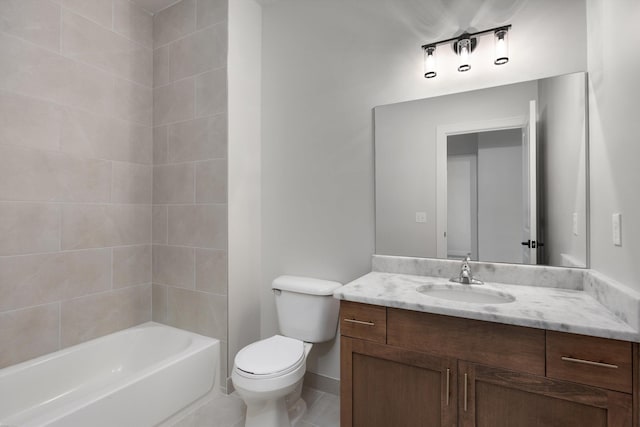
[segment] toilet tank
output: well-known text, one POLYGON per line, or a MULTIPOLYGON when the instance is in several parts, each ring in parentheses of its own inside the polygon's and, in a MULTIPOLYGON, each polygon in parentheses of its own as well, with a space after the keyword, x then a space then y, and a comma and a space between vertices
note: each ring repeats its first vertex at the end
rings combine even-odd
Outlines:
POLYGON ((337 282, 298 276, 280 276, 273 281, 272 286, 274 292, 280 331, 282 335, 312 343, 328 341, 334 338, 336 333, 339 314, 339 301, 333 297, 334 290, 343 285, 337 282))

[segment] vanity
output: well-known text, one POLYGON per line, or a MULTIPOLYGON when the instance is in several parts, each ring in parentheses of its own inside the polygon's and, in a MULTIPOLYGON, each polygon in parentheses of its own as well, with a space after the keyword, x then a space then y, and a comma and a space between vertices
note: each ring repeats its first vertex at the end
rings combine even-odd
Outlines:
POLYGON ((640 393, 638 374, 639 351, 638 312, 640 296, 590 270, 483 263, 472 263, 484 285, 466 285, 450 283, 447 278, 455 276, 460 263, 449 260, 409 258, 374 255, 372 272, 340 288, 334 295, 341 300, 340 324, 341 342, 341 427, 407 426, 488 426, 629 427, 638 425, 638 400, 640 393))

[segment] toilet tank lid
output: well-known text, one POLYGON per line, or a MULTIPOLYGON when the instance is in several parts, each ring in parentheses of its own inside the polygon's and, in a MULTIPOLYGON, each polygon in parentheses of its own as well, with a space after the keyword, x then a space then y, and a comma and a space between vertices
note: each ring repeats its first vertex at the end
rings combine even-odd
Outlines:
POLYGON ((342 284, 338 282, 313 278, 296 276, 283 275, 276 278, 272 284, 272 289, 294 292, 313 295, 332 295, 336 289, 342 286, 342 284))

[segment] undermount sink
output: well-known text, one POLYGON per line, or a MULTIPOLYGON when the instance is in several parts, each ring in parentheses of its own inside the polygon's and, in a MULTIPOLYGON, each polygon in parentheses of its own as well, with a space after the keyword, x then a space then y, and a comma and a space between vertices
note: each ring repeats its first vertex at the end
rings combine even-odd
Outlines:
POLYGON ((489 289, 484 289, 468 285, 428 284, 417 287, 415 291, 427 296, 451 301, 482 304, 500 304, 509 303, 515 301, 515 297, 507 293, 489 289))

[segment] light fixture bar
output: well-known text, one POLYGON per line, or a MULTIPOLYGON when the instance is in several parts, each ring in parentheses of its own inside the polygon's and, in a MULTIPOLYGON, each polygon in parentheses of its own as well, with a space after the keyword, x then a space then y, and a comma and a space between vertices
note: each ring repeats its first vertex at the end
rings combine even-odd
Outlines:
POLYGON ((497 27, 477 32, 473 33, 465 33, 459 36, 422 45, 422 48, 425 49, 429 47, 435 47, 440 45, 458 41, 462 38, 474 38, 474 37, 499 31, 499 30, 508 31, 512 26, 510 23, 509 25, 497 27))

